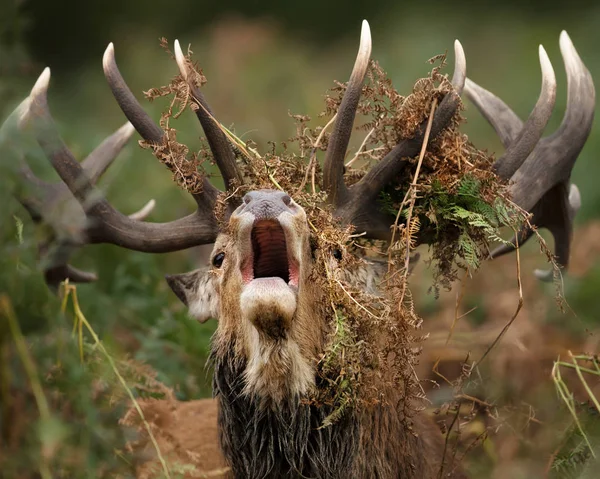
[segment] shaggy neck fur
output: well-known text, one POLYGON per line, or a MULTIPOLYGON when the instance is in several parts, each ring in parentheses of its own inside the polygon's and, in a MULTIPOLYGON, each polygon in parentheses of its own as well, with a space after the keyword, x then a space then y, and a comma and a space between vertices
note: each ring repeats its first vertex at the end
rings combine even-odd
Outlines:
MULTIPOLYGON (((244 374, 246 363, 231 356, 215 359, 215 370, 213 382, 213 391, 219 401, 219 429, 222 449, 236 478, 327 478, 352 477, 353 464, 359 448, 360 436, 358 422, 348 414, 333 427, 320 428, 323 421, 332 411, 327 407, 317 407, 304 403, 298 396, 276 403, 268 404, 257 398, 244 394, 244 374)), ((232 344, 231 352, 235 350, 232 344)))
POLYGON ((414 433, 392 404, 382 404, 346 411, 339 420, 329 427, 322 427, 323 421, 332 411, 330 407, 312 405, 308 398, 294 397, 269 404, 244 393, 246 363, 233 355, 236 348, 234 343, 227 349, 232 352, 219 357, 214 354, 215 367, 213 390, 219 401, 219 426, 221 446, 236 478, 367 478, 425 478, 436 477, 443 447, 439 433, 434 431, 435 426, 419 422, 415 428, 421 436, 414 433))

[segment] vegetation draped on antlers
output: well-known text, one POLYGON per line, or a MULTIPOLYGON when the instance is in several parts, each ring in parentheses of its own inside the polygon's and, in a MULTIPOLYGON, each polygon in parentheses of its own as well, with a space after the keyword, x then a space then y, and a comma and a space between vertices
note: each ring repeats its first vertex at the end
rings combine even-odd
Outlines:
MULTIPOLYGON (((507 150, 491 167, 502 180, 510 180, 510 193, 515 204, 533 214, 532 224, 548 228, 554 235, 556 255, 559 265, 567 266, 573 218, 580 204, 578 188, 569 182, 572 167, 589 134, 593 117, 594 89, 590 74, 581 61, 567 34, 563 32, 559 40, 568 78, 568 103, 565 116, 558 131, 545 139, 541 137, 554 105, 556 86, 553 68, 544 50, 540 45, 542 84, 540 97, 525 124, 501 100, 466 77, 465 55, 459 41, 455 42, 455 70, 451 82, 453 87, 439 102, 431 122, 430 141, 446 128, 460 106, 462 89, 496 130, 507 150)), ((197 211, 185 217, 166 223, 150 223, 141 221, 146 214, 126 216, 115 209, 94 185, 132 133, 131 124, 159 159, 170 156, 169 133, 155 123, 145 112, 125 82, 116 64, 113 43, 104 52, 103 65, 107 81, 120 107, 130 122, 110 137, 80 165, 58 135, 46 99, 50 75, 49 69, 44 70, 27 99, 20 107, 21 123, 31 123, 39 144, 80 207, 77 231, 58 245, 46 269, 47 280, 54 285, 66 278, 76 281, 94 280, 94 274, 82 272, 68 265, 68 259, 74 248, 87 244, 110 243, 134 250, 149 252, 168 252, 213 242, 218 232, 218 224, 214 212, 220 192, 200 172, 191 193, 197 205, 197 211)), ((380 207, 378 200, 381 191, 396 180, 409 158, 415 156, 421 148, 427 124, 427 117, 416 130, 413 137, 401 141, 357 182, 347 187, 344 178, 344 161, 371 53, 371 38, 368 24, 364 21, 356 61, 336 117, 323 164, 323 187, 337 217, 369 238, 390 240, 394 216, 380 207)), ((203 128, 212 154, 229 192, 229 212, 239 201, 238 196, 231 194, 236 187, 244 184, 244 176, 238 164, 230 141, 200 91, 196 72, 175 40, 175 58, 183 80, 187 83, 194 110, 203 128)), ((64 185, 43 185, 24 164, 22 171, 23 180, 30 185, 41 185, 44 197, 40 202, 22 194, 21 201, 36 221, 49 217, 42 205, 51 205, 56 197, 67 197, 64 185)), ((492 257, 507 253, 531 237, 533 230, 526 224, 510 244, 504 244, 493 251, 492 257)), ((48 243, 39 247, 43 254, 48 250, 48 243)))

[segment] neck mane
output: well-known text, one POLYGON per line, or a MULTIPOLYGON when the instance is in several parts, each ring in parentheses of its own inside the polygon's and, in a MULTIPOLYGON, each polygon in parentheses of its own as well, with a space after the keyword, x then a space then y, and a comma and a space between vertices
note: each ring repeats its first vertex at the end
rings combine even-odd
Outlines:
MULTIPOLYGON (((214 356, 215 369, 212 389, 219 402, 219 424, 221 447, 235 477, 252 478, 276 477, 281 478, 301 477, 314 478, 372 477, 389 478, 426 478, 435 475, 426 458, 431 458, 431 451, 425 451, 432 445, 411 431, 405 418, 390 403, 347 409, 331 426, 323 427, 324 420, 334 411, 331 406, 313 404, 310 399, 296 396, 274 403, 244 394, 244 378, 245 362, 230 352, 221 357, 214 356)), ((235 351, 233 345, 227 350, 235 351)))

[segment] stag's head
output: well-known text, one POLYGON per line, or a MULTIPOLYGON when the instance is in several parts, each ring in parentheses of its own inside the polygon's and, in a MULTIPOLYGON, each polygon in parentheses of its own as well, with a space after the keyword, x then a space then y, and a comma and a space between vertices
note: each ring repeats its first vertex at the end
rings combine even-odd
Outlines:
POLYGON ((310 278, 313 259, 311 248, 309 227, 304 209, 292 200, 288 194, 278 190, 260 190, 246 193, 241 204, 231 215, 226 228, 217 236, 208 267, 187 274, 167 276, 170 287, 188 307, 192 316, 203 322, 212 316, 219 321, 215 355, 231 355, 245 363, 246 392, 263 397, 279 398, 306 393, 314 382, 314 359, 322 340, 323 330, 318 312, 319 294, 310 278))

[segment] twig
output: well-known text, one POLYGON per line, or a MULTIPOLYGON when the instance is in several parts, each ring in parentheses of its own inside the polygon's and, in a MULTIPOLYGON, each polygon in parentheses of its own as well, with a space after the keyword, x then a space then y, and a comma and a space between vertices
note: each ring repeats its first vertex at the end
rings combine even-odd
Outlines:
POLYGON ((202 104, 199 100, 195 97, 190 89, 189 95, 194 99, 195 103, 198 107, 203 109, 206 114, 225 135, 232 143, 240 149, 248 159, 251 159, 253 154, 256 159, 262 159, 262 156, 254 148, 248 147, 246 143, 238 137, 216 119, 202 104))
POLYGON ((453 418, 451 423, 447 430, 445 437, 444 446, 441 463, 440 464, 440 468, 438 474, 438 479, 445 477, 443 476, 444 464, 447 450, 451 432, 456 422, 458 421, 459 425, 457 434, 460 433, 460 422, 458 420, 460 409, 457 405, 456 412, 453 418))
POLYGON ((336 282, 339 286, 344 292, 357 306, 368 314, 372 318, 381 320, 382 319, 381 317, 374 314, 361 304, 353 297, 351 293, 347 291, 341 282, 337 279, 335 279, 336 282))
POLYGON ((317 148, 319 147, 320 143, 325 132, 333 123, 337 116, 337 112, 322 129, 314 142, 309 162, 306 170, 305 175, 297 191, 298 193, 303 190, 308 180, 308 175, 312 170, 312 189, 313 195, 316 191, 315 184, 316 156, 317 148))
POLYGON ((494 407, 493 405, 475 397, 462 393, 464 394, 459 394, 454 397, 457 399, 462 399, 466 400, 471 401, 480 405, 488 408, 491 409, 494 407))
MULTIPOLYGON (((459 309, 465 294, 465 284, 468 273, 468 266, 466 271, 465 271, 463 279, 460 283, 460 290, 457 296, 455 304, 455 310, 454 319, 450 328, 446 341, 446 346, 452 337, 456 325, 459 319, 464 316, 459 316, 459 309)), ((471 311, 475 309, 474 307, 471 311)))
POLYGON ((517 281, 519 292, 519 301, 515 312, 509 321, 504 327, 499 334, 477 362, 473 364, 472 370, 473 369, 481 364, 488 354, 496 345, 508 330, 518 315, 524 303, 522 286, 521 275, 520 253, 518 241, 518 234, 515 235, 516 249, 516 259, 517 277, 517 281))
MULTIPOLYGON (((417 194, 418 179, 425 153, 427 149, 430 134, 435 111, 437 104, 437 98, 434 98, 432 102, 430 112, 418 161, 416 170, 411 184, 409 190, 411 194, 410 201, 405 230, 406 240, 406 253, 404 273, 404 279, 402 287, 402 291, 399 302, 399 307, 401 309, 406 290, 410 258, 410 227, 412 216, 417 194)), ((400 210, 399 212, 397 218, 400 216, 400 210)))
POLYGON ((366 136, 352 159, 346 163, 345 167, 350 167, 359 157, 361 153, 362 150, 366 144, 371 135, 374 133, 375 129, 376 128, 372 128, 366 136))

